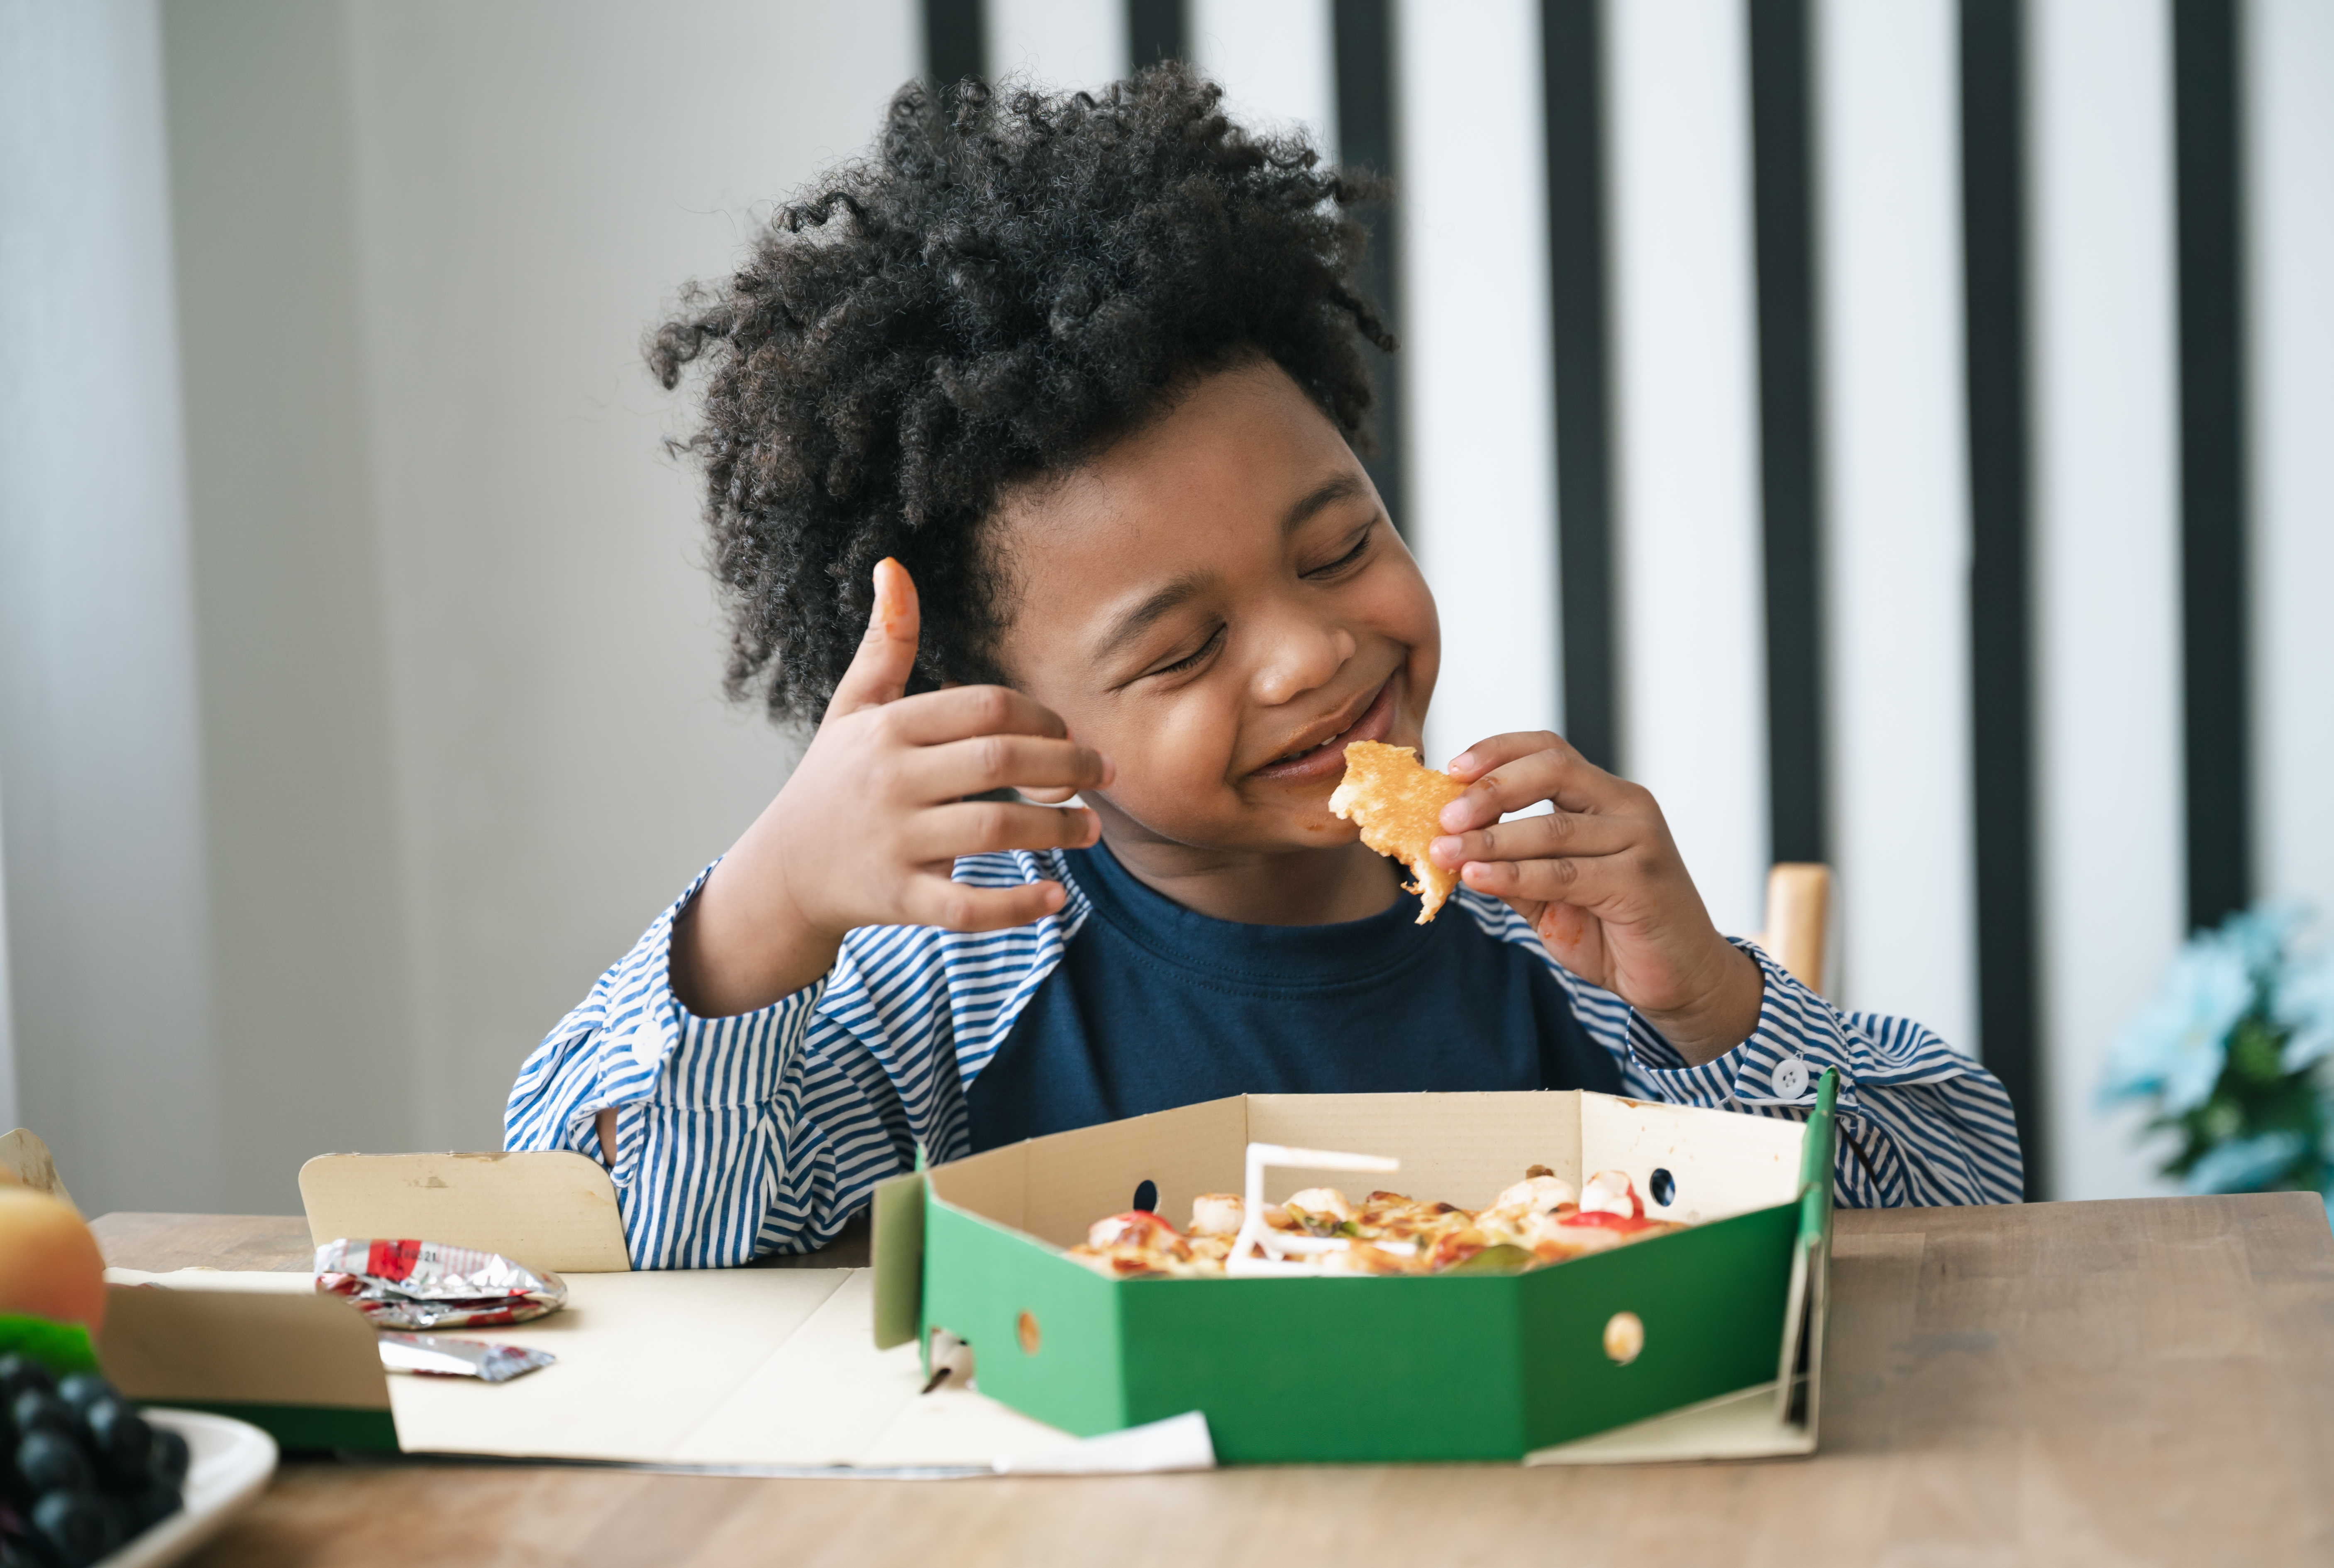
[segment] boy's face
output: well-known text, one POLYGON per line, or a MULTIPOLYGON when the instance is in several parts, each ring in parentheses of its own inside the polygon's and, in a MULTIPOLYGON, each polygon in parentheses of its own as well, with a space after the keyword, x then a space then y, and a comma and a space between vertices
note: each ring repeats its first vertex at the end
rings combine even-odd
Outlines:
POLYGON ((1217 373, 1196 383, 1168 412, 1074 473, 1025 488, 1000 508, 997 535, 1018 594, 999 652, 1016 683, 1116 764, 1114 786, 1082 797, 1099 812, 1114 845, 1173 844, 1205 850, 1288 850, 1351 842, 1358 829, 1331 816, 1326 800, 1344 773, 1342 747, 1359 739, 1417 747, 1440 659, 1434 601, 1362 467, 1335 427, 1278 366, 1266 362, 1217 373))

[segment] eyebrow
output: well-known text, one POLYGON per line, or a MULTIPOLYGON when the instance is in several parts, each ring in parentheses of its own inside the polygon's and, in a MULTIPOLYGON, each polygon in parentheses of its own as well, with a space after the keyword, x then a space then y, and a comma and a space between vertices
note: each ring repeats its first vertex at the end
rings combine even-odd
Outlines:
POLYGON ((1367 494, 1367 482, 1363 477, 1349 472, 1336 474, 1321 483, 1294 504, 1284 517, 1281 525, 1284 537, 1292 533, 1321 510, 1336 502, 1367 494))

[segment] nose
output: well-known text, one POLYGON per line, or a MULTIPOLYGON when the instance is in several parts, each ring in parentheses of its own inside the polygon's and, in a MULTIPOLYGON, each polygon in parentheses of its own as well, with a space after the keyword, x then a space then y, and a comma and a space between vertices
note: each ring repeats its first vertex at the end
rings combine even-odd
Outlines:
POLYGON ((1286 618, 1272 629, 1267 654, 1259 665, 1253 690, 1258 702, 1268 708, 1282 705, 1327 683, 1357 650, 1356 641, 1345 628, 1299 615, 1286 618))

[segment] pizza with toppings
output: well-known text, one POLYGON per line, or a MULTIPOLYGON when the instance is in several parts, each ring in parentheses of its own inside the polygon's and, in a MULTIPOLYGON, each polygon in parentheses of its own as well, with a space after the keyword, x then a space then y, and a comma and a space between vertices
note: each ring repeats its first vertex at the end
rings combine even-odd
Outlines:
MULTIPOLYGON (((1479 1212, 1379 1189, 1355 1204, 1336 1187, 1310 1186, 1262 1211, 1258 1227, 1264 1253, 1303 1252, 1322 1273, 1393 1275, 1518 1272, 1553 1264, 1686 1228, 1677 1222, 1649 1218, 1628 1175, 1614 1169, 1596 1173, 1578 1190, 1545 1166, 1537 1166, 1479 1212)), ((1242 1197, 1218 1192, 1195 1198, 1190 1225, 1181 1232, 1151 1210, 1128 1211, 1095 1223, 1085 1243, 1067 1251, 1075 1261, 1111 1278, 1221 1276, 1249 1219, 1242 1197)))

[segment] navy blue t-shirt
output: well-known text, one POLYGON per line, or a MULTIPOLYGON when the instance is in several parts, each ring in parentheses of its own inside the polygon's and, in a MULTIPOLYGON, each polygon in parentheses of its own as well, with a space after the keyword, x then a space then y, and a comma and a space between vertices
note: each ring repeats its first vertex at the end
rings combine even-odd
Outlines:
POLYGON ((1143 885, 1102 847, 1066 854, 1070 874, 1093 910, 967 1094, 973 1150, 1236 1094, 1621 1089, 1620 1065, 1580 1028, 1564 992, 1537 952, 1487 934, 1455 900, 1421 927, 1413 895, 1365 920, 1311 927, 1222 922, 1188 910, 1143 885))

